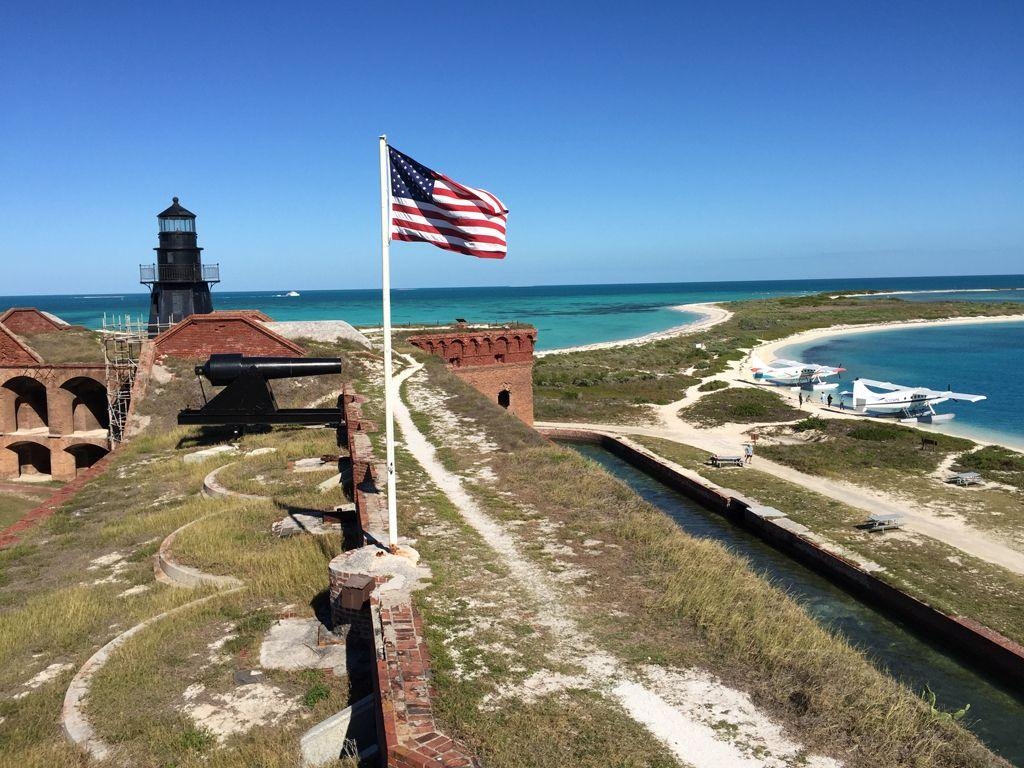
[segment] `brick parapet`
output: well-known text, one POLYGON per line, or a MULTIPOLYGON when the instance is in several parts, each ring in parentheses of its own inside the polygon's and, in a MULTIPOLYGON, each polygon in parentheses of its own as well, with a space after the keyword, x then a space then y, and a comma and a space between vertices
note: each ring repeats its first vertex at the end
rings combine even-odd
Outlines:
MULTIPOLYGON (((346 565, 358 549, 333 559, 328 569, 331 614, 335 629, 358 641, 371 640, 376 654, 373 674, 381 752, 386 768, 464 768, 480 765, 465 746, 447 737, 439 728, 434 714, 429 653, 424 638, 422 618, 408 596, 397 600, 391 591, 386 605, 381 602, 380 589, 391 577, 373 577, 374 589, 368 602, 358 609, 342 607, 342 586, 351 576, 368 575, 346 565)), ((363 533, 386 530, 387 513, 385 500, 376 485, 376 468, 379 464, 368 435, 358 427, 367 423, 362 419, 361 404, 366 399, 347 385, 341 398, 347 429, 347 443, 353 469, 353 495, 363 533)))

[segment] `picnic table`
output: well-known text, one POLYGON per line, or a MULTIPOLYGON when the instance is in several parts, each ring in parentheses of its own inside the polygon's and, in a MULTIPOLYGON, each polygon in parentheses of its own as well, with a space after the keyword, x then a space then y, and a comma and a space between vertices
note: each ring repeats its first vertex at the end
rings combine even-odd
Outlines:
POLYGON ((877 513, 871 515, 867 521, 861 527, 871 532, 893 529, 897 529, 903 526, 904 522, 902 515, 894 513, 877 513))
POLYGON ((744 464, 744 456, 740 455, 723 455, 713 454, 709 459, 709 463, 718 468, 727 466, 742 467, 744 464))
POLYGON ((954 474, 948 481, 959 486, 965 486, 982 484, 982 480, 981 476, 978 472, 969 471, 954 474))

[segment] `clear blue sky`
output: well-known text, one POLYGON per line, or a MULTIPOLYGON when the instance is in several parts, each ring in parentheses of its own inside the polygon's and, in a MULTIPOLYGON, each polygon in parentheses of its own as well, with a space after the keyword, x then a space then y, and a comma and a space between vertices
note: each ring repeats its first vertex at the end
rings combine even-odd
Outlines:
POLYGON ((397 287, 1024 272, 1024 2, 1009 2, 620 3, 554 4, 360 3, 10 3, 0 26, 0 294, 138 291, 136 266, 153 260, 157 214, 175 194, 195 213, 207 261, 222 263, 223 290, 372 287, 380 284, 377 136, 386 131, 396 147, 429 166, 497 194, 510 206, 508 259, 482 262, 420 244, 395 243, 393 277, 397 287))

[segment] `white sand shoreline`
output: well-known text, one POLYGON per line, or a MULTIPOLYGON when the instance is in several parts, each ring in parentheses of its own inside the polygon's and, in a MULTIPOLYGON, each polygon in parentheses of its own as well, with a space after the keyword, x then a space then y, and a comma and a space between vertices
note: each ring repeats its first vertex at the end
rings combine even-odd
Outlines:
POLYGON ((715 303, 693 303, 668 307, 673 311, 698 313, 701 317, 697 320, 661 331, 651 333, 641 336, 620 340, 588 344, 556 349, 536 351, 535 357, 583 351, 589 351, 638 345, 669 338, 696 333, 705 330, 728 320, 734 313, 715 303))
POLYGON ((787 347, 839 336, 915 328, 972 325, 986 323, 1015 322, 1024 322, 1024 314, 1016 315, 981 316, 947 318, 934 320, 917 320, 895 321, 862 325, 837 325, 807 330, 780 339, 762 343, 752 350, 752 354, 757 354, 767 361, 777 357, 780 350, 787 347))

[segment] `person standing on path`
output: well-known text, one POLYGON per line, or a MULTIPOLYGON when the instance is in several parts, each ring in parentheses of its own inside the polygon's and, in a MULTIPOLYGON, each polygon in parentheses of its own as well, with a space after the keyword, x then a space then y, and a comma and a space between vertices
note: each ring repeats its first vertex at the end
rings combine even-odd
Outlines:
POLYGON ((744 443, 744 463, 749 464, 751 463, 754 451, 752 443, 744 443))
POLYGON ((799 406, 798 407, 802 408, 803 402, 803 396, 802 391, 798 393, 798 402, 799 406))
POLYGON ((833 398, 831 394, 829 394, 827 398, 827 404, 829 408, 831 408, 833 400, 833 398))

